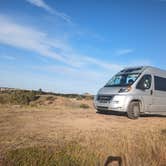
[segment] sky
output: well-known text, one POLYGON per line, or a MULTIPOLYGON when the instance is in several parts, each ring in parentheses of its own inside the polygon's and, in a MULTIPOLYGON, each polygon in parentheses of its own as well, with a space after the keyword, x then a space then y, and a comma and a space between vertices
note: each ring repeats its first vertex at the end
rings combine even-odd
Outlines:
POLYGON ((166 70, 166 0, 82 0, 4 0, 0 0, 0 87, 8 87, 35 90, 41 89, 47 91, 66 93, 83 93, 88 92, 94 94, 115 74, 124 67, 146 65, 155 66, 166 70))

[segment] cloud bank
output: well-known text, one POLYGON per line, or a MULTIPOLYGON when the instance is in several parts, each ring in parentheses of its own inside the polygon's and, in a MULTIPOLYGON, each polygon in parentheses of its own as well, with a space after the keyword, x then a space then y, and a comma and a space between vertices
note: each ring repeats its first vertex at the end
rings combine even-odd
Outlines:
POLYGON ((31 27, 29 27, 19 24, 16 23, 7 17, 5 16, 1 16, 0 14, 0 43, 9 45, 15 47, 38 53, 39 55, 49 57, 68 65, 75 67, 80 67, 84 66, 95 65, 102 68, 109 69, 117 70, 122 67, 121 66, 116 64, 112 64, 102 61, 98 59, 92 58, 88 56, 79 55, 73 51, 73 47, 72 49, 69 44, 67 44, 59 39, 51 38, 49 38, 47 34, 31 27))

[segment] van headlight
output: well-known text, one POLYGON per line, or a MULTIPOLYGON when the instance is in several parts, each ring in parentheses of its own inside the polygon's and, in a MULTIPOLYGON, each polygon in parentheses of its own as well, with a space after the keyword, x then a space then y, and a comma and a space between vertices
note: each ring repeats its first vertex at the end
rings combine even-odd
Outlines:
POLYGON ((127 92, 131 91, 132 87, 130 85, 129 87, 121 88, 119 91, 119 93, 127 92))

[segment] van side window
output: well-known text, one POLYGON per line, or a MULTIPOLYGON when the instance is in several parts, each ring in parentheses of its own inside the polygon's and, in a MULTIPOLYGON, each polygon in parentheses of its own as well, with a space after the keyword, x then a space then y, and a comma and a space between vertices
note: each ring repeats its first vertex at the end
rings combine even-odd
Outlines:
POLYGON ((150 89, 151 85, 152 79, 151 75, 144 75, 138 83, 136 87, 138 89, 146 90, 144 89, 150 89))
POLYGON ((166 91, 166 78, 160 77, 158 76, 154 76, 155 88, 155 90, 166 91))

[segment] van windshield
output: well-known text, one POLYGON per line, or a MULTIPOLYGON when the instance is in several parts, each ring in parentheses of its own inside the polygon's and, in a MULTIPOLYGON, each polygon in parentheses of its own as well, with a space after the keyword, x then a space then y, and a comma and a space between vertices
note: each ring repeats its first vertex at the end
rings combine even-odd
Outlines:
POLYGON ((139 77, 140 73, 134 73, 136 74, 132 73, 133 74, 129 73, 127 74, 122 74, 113 76, 108 82, 105 86, 106 87, 122 86, 126 86, 131 85, 135 82, 138 77, 139 77))

